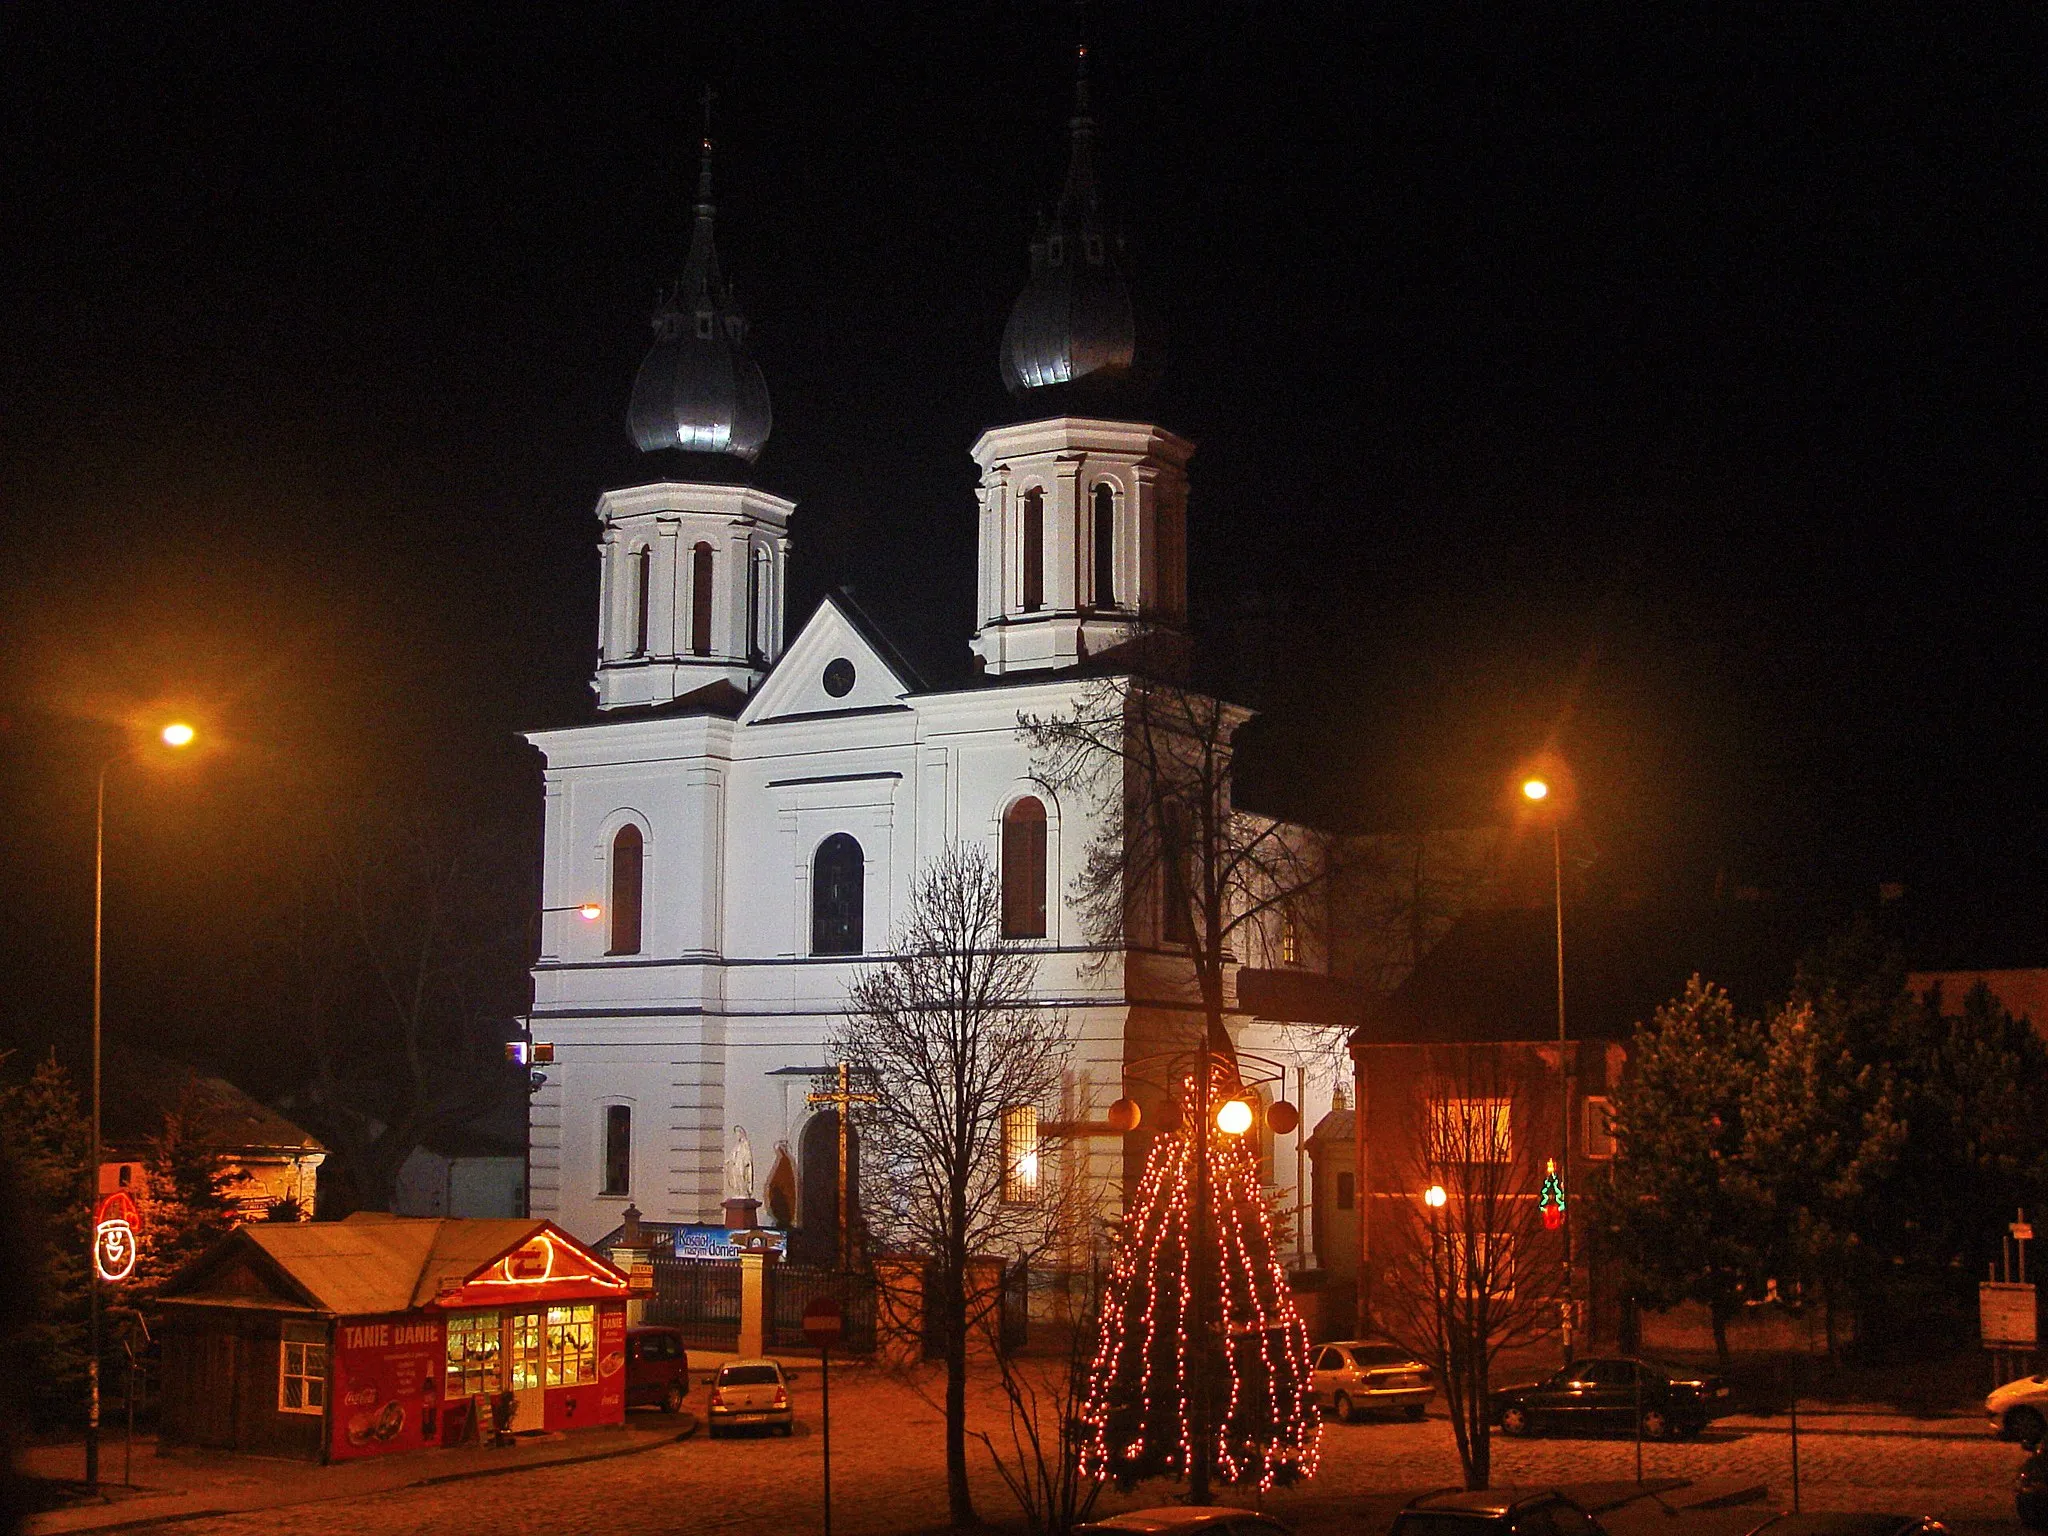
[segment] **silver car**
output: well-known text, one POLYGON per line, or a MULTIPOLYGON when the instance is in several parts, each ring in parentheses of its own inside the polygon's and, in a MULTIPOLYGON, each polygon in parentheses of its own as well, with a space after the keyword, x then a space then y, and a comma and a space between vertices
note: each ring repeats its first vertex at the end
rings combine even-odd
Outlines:
POLYGON ((730 1360, 715 1373, 707 1407, 709 1436, 716 1437, 733 1428, 748 1427, 778 1430, 785 1438, 792 1433, 793 1417, 787 1377, 778 1361, 759 1357, 730 1360))
POLYGON ((1312 1351, 1312 1388, 1318 1404, 1344 1422, 1352 1422, 1366 1411, 1400 1411, 1413 1420, 1422 1418, 1434 1389, 1429 1367, 1402 1348, 1384 1340, 1353 1340, 1318 1345, 1312 1351))

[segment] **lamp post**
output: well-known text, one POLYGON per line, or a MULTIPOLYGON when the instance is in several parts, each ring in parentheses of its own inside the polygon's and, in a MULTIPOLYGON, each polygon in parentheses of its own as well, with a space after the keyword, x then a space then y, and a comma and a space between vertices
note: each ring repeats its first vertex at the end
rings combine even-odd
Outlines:
MULTIPOLYGON (((102 1134, 102 1010, 103 988, 104 837, 107 778, 111 769, 134 754, 132 746, 102 761, 96 781, 91 1045, 91 1119, 88 1175, 89 1209, 97 1212, 102 1134)), ((90 1491, 97 1492, 99 1484, 100 1371, 102 1313, 98 1221, 88 1217, 89 1244, 88 1421, 85 1448, 85 1480, 90 1491)), ((163 745, 176 751, 191 745, 197 737, 194 727, 182 721, 165 724, 157 735, 163 745)))
MULTIPOLYGON (((1559 1167, 1567 1190, 1573 1185, 1570 1157, 1571 1100, 1565 1001, 1563 904, 1561 868, 1561 807, 1550 803, 1552 791, 1549 782, 1541 776, 1529 776, 1521 786, 1523 796, 1533 806, 1546 807, 1552 848, 1556 1019, 1557 1023, 1559 1103, 1559 1167)), ((1563 1289, 1561 1320, 1563 1353, 1567 1365, 1574 1359, 1574 1281, 1570 1200, 1567 1194, 1559 1206, 1563 1289)))

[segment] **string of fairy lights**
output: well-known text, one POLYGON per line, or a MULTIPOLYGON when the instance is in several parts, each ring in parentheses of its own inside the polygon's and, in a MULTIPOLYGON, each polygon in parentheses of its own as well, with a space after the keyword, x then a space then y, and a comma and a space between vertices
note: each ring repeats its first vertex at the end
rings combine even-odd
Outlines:
MULTIPOLYGON (((1277 1256, 1253 1138, 1240 1134, 1200 1134, 1184 1094, 1177 1125, 1156 1138, 1128 1211, 1103 1297, 1101 1333, 1080 1418, 1089 1431, 1080 1457, 1085 1475, 1125 1486, 1150 1477, 1187 1475, 1193 1455, 1190 1399, 1201 1378, 1190 1335, 1194 1288, 1205 1245, 1212 1254, 1218 1304, 1213 1328, 1221 1401, 1212 1419, 1214 1471, 1222 1482, 1256 1485, 1263 1490, 1316 1474, 1322 1421, 1311 1390, 1309 1337, 1277 1256), (1193 1229, 1193 1185, 1202 1143, 1207 1142, 1211 1236, 1204 1246, 1193 1229)), ((1216 1065, 1216 1097, 1226 1101, 1238 1089, 1226 1065, 1216 1065)))

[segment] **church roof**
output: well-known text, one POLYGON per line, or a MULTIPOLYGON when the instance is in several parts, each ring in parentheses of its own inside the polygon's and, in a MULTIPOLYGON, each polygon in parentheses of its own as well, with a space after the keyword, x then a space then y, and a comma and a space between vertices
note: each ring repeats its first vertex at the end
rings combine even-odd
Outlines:
POLYGON ((1107 216, 1094 164, 1095 119, 1090 112, 1085 45, 1078 48, 1074 114, 1070 119, 1070 157, 1065 183, 1050 218, 1042 218, 1030 246, 1031 276, 1012 308, 1001 343, 1001 370, 1006 388, 1035 412, 1068 405, 1097 406, 1140 402, 1157 381, 1166 361, 1164 334, 1154 315, 1139 302, 1125 272, 1126 253, 1122 236, 1107 216))
POLYGON ((773 423, 770 402, 762 371, 746 349, 747 320, 721 270, 714 242, 715 206, 712 201, 711 142, 706 125, 691 243, 680 282, 660 301, 652 320, 656 338, 634 381, 628 412, 628 434, 642 451, 674 450, 755 460, 765 443, 773 423))

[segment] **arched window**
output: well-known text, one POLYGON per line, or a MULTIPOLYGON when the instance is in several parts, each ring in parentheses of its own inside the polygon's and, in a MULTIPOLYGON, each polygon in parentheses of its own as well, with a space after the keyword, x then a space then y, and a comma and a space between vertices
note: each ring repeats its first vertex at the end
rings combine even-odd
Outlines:
POLYGON ((647 655, 650 647, 650 611, 653 553, 651 547, 643 547, 632 556, 635 604, 633 656, 639 657, 647 655))
POLYGON ((691 652, 699 656, 709 656, 711 649, 713 585, 713 549, 708 543, 699 543, 693 551, 691 626, 691 652))
POLYGON ((610 941, 608 953, 616 955, 637 954, 642 949, 643 838, 639 828, 630 823, 619 828, 613 839, 611 857, 610 941))
POLYGON ((632 1157, 631 1106, 613 1104, 605 1106, 604 1121, 604 1147, 601 1195, 622 1196, 630 1194, 632 1157))
POLYGON ((851 836, 841 832, 826 839, 815 853, 812 883, 812 954, 817 955, 857 955, 863 951, 864 857, 860 844, 851 836))
POLYGON ((1097 484, 1093 493, 1093 537, 1094 605, 1098 608, 1112 608, 1116 605, 1114 572, 1115 550, 1115 524, 1114 491, 1107 482, 1097 484))
POLYGON ((1042 608, 1044 600, 1044 494, 1041 488, 1032 488, 1024 494, 1022 528, 1022 610, 1029 612, 1042 608))
POLYGON ((1001 865, 1003 900, 1002 932, 1005 938, 1043 938, 1047 931, 1047 816, 1042 802, 1034 797, 1021 798, 1004 815, 1001 837, 1001 865))
POLYGON ((769 633, 771 621, 770 586, 770 554, 765 546, 754 545, 751 552, 749 574, 749 657, 758 661, 769 654, 769 633))

